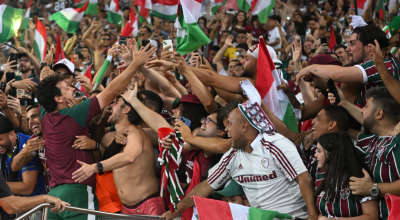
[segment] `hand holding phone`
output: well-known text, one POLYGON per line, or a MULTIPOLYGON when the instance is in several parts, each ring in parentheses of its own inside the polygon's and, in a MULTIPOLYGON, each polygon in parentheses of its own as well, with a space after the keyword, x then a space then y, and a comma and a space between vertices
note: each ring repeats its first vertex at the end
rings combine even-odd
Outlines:
POLYGON ((183 122, 189 127, 190 127, 191 123, 192 122, 188 119, 184 117, 180 117, 180 119, 179 120, 183 122))
POLYGON ((163 40, 163 48, 168 47, 166 46, 170 46, 170 48, 166 51, 173 51, 173 45, 172 40, 168 39, 169 40, 163 40))

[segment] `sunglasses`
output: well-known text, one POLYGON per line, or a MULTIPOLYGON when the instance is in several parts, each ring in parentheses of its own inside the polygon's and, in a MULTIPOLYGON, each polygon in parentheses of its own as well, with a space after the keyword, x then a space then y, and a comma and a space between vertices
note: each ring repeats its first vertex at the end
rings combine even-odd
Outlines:
POLYGON ((106 41, 110 41, 110 38, 101 38, 106 41))

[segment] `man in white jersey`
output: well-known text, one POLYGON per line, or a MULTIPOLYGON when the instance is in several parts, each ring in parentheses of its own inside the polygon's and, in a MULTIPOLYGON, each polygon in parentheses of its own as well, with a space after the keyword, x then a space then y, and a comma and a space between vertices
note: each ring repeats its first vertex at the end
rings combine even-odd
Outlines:
POLYGON ((250 100, 240 105, 229 114, 228 123, 226 130, 231 138, 232 148, 224 154, 219 163, 210 170, 208 179, 198 184, 177 206, 177 211, 172 214, 168 212, 161 217, 168 219, 172 219, 185 209, 194 206, 193 200, 190 197, 194 195, 203 197, 207 197, 218 188, 222 186, 231 178, 241 185, 250 203, 251 207, 279 212, 291 215, 295 217, 311 219, 317 219, 318 215, 313 194, 313 182, 311 177, 303 163, 295 147, 291 141, 279 134, 274 132, 274 127, 259 105, 261 97, 255 102, 250 100))

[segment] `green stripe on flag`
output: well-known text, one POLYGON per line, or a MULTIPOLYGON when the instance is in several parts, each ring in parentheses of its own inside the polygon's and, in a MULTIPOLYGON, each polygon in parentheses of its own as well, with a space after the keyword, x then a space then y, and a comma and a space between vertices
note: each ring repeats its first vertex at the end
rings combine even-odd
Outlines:
POLYGON ((41 54, 42 54, 40 50, 39 46, 35 40, 34 45, 34 50, 40 62, 42 61, 42 59, 41 54))
POLYGON ((1 7, 5 7, 4 11, 2 15, 2 19, 1 24, 2 22, 2 28, 0 36, 0 43, 2 43, 6 42, 11 38, 12 38, 15 33, 16 32, 17 32, 20 27, 22 18, 23 18, 25 11, 24 9, 18 9, 6 6, 7 5, 1 5, 1 7))
POLYGON ((187 24, 185 21, 183 12, 181 6, 179 6, 179 13, 178 22, 182 28, 178 27, 177 30, 177 52, 182 56, 191 52, 192 52, 197 49, 204 45, 208 44, 211 42, 210 40, 204 33, 200 28, 197 23, 187 24))
POLYGON ((257 13, 257 15, 261 24, 266 24, 269 16, 270 16, 271 12, 274 7, 274 4, 275 0, 271 0, 271 2, 266 8, 261 11, 257 13))
MULTIPOLYGON (((90 3, 89 3, 85 11, 85 14, 88 15, 97 15, 98 13, 98 4, 90 3)), ((81 4, 77 6, 77 8, 81 8, 86 4, 81 4)))
POLYGON ((55 20, 58 25, 65 31, 69 33, 75 33, 79 26, 79 22, 72 21, 67 19, 61 12, 58 12, 50 16, 49 20, 55 20))
POLYGON ((292 108, 292 106, 288 103, 285 114, 282 120, 282 122, 286 125, 288 129, 294 132, 298 133, 298 128, 297 121, 294 115, 292 108))
POLYGON ((274 218, 283 219, 293 219, 293 217, 289 215, 280 213, 276 211, 263 210, 250 207, 249 210, 249 214, 248 219, 251 220, 257 220, 261 219, 266 220, 273 220, 274 218))
POLYGON ((122 26, 122 16, 120 14, 109 11, 107 18, 107 22, 108 21, 115 24, 119 26, 122 26))
POLYGON ((246 0, 237 0, 237 4, 240 10, 247 11, 251 9, 251 5, 248 4, 246 0))
POLYGON ((167 20, 175 20, 177 16, 176 14, 170 15, 163 14, 157 11, 153 10, 152 10, 150 14, 151 15, 149 16, 156 17, 167 20))
POLYGON ((29 27, 29 18, 24 18, 23 23, 22 21, 21 29, 23 30, 24 29, 28 29, 29 27))

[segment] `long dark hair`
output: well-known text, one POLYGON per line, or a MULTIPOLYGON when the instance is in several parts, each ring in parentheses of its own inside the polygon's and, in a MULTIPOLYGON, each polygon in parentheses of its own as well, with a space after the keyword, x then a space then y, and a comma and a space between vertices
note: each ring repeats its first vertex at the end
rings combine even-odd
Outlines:
MULTIPOLYGON (((346 132, 337 132, 335 133, 330 133, 322 135, 318 140, 318 142, 328 153, 325 160, 326 168, 323 181, 314 194, 317 196, 323 191, 325 190, 324 199, 332 204, 334 200, 340 201, 340 195, 342 186, 346 187, 349 186, 349 177, 354 176, 362 179, 363 175, 362 168, 363 168, 362 164, 357 157, 354 145, 351 139, 346 132)), ((360 199, 357 195, 355 199, 360 199)), ((353 196, 352 194, 349 196, 353 196)))
POLYGON ((191 130, 192 131, 197 128, 201 126, 201 120, 203 117, 207 117, 208 114, 204 106, 199 104, 190 103, 184 102, 182 105, 181 116, 186 118, 190 120, 191 122, 190 128, 191 130))
POLYGON ((246 27, 247 25, 247 23, 246 12, 242 10, 239 10, 232 19, 232 25, 236 25, 238 22, 238 21, 237 17, 239 13, 244 13, 244 16, 245 18, 243 22, 243 27, 246 27))

